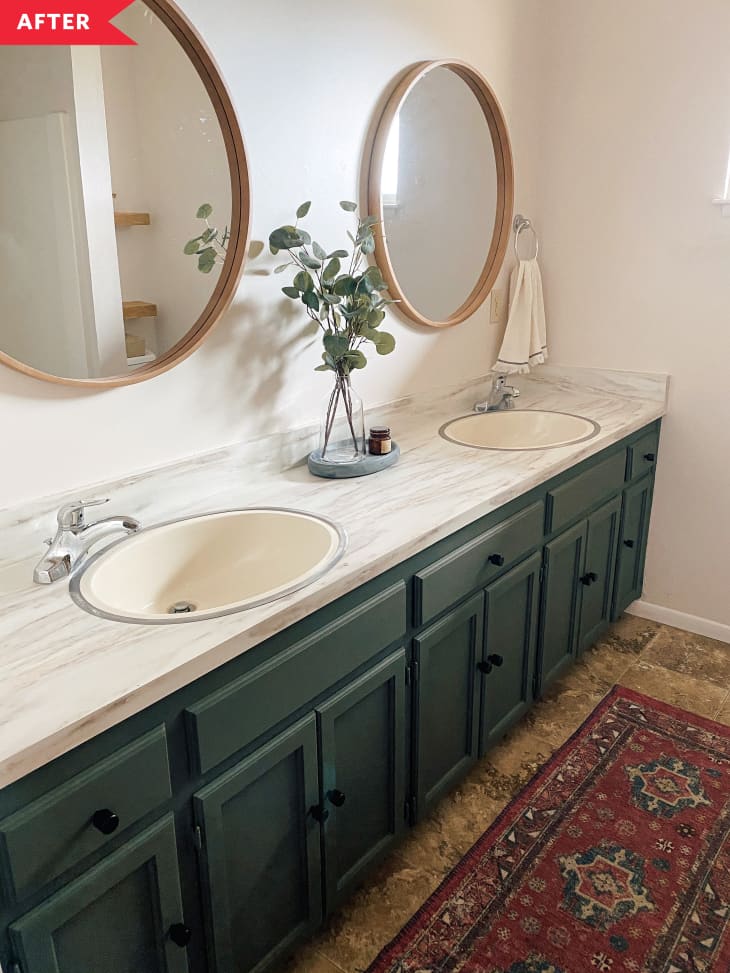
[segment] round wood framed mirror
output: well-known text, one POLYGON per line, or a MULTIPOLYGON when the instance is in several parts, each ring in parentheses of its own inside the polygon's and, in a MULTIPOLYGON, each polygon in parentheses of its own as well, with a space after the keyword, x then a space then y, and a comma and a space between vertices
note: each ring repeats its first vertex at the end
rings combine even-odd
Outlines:
POLYGON ((23 46, 0 48, 0 62, 9 81, 0 94, 0 290, 4 298, 0 323, 0 362, 35 378, 71 386, 105 388, 142 382, 171 368, 200 346, 233 298, 243 270, 250 225, 250 182, 244 143, 233 105, 217 66, 197 32, 171 0, 133 0, 113 21, 136 45, 103 47, 23 46))
POLYGON ((452 59, 417 63, 399 78, 375 127, 366 161, 365 188, 367 212, 378 217, 375 258, 399 310, 414 323, 439 328, 451 327, 472 316, 488 297, 503 263, 510 235, 514 198, 513 160, 506 121, 495 95, 485 78, 470 65, 452 59))

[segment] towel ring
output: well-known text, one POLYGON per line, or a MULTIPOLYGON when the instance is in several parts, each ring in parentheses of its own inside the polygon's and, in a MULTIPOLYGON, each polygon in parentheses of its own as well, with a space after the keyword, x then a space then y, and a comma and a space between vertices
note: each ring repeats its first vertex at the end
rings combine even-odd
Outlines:
POLYGON ((515 233, 514 249, 517 259, 521 260, 518 248, 519 239, 522 232, 529 229, 533 234, 535 242, 535 254, 533 259, 537 259, 539 252, 539 240, 535 229, 530 220, 519 214, 515 216, 513 223, 513 229, 515 233))

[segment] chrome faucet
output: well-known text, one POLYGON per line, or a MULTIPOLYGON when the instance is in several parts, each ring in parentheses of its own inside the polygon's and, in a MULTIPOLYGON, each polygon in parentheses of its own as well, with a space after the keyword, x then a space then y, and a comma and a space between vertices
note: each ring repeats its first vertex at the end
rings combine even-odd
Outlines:
POLYGON ((480 413, 515 409, 514 401, 520 394, 520 390, 513 386, 507 385, 505 375, 499 375, 494 380, 488 397, 486 401, 475 404, 474 411, 480 413))
POLYGON ((86 508, 107 503, 108 499, 90 501, 77 501, 62 506, 57 515, 57 531, 55 537, 46 541, 49 549, 34 569, 33 579, 36 584, 50 584, 68 576, 75 567, 87 556, 92 545, 113 534, 121 531, 131 534, 139 530, 140 525, 134 518, 126 516, 109 517, 90 524, 86 523, 85 514, 86 508))

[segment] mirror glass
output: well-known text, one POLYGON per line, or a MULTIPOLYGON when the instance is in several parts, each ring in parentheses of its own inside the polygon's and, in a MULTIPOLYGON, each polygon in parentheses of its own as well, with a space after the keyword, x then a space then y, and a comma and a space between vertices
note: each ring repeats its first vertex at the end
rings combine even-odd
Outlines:
POLYGON ((401 310, 427 324, 457 323, 453 318, 470 303, 484 279, 486 264, 494 254, 494 241, 501 232, 505 205, 504 156, 509 156, 511 193, 511 158, 505 129, 505 146, 495 145, 484 102, 493 95, 487 85, 478 98, 471 81, 447 65, 440 65, 416 72, 415 80, 396 91, 397 104, 389 103, 380 131, 379 173, 374 173, 379 199, 372 200, 373 173, 371 173, 371 204, 379 205, 383 221, 383 244, 393 294, 404 302, 401 310))
POLYGON ((103 379, 149 368, 194 329, 218 287, 228 242, 224 235, 232 220, 232 182, 223 132, 206 86, 182 46, 157 13, 138 0, 116 17, 114 24, 137 42, 137 46, 0 46, 0 279, 3 306, 0 318, 0 351, 20 364, 63 379, 103 379), (204 234, 192 254, 183 252, 187 242, 204 234))

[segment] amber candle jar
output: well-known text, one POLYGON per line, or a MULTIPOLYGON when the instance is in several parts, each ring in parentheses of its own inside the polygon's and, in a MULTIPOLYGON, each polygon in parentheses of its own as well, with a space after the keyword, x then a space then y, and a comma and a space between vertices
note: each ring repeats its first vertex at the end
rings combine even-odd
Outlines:
POLYGON ((392 446, 391 432, 389 427, 380 426, 370 428, 368 449, 370 454, 375 455, 385 455, 391 452, 392 446))

